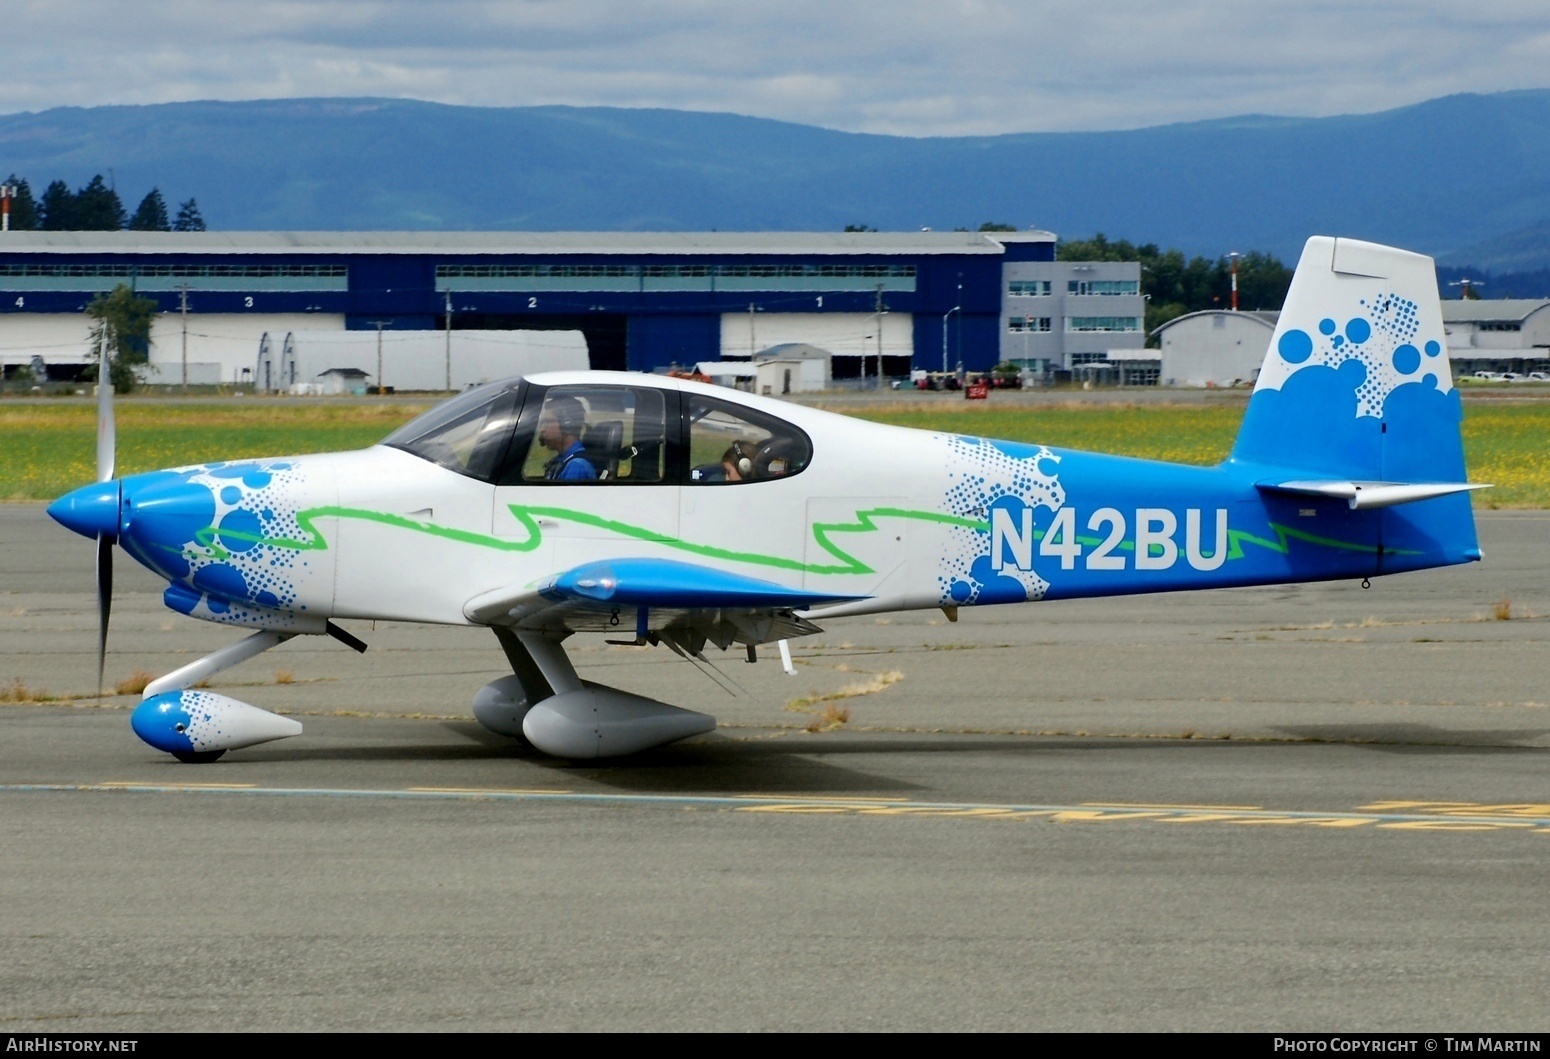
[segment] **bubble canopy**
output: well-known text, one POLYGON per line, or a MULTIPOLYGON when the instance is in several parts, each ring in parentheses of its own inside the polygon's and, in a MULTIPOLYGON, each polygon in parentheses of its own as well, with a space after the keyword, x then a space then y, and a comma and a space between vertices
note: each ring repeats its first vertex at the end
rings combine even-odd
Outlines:
POLYGON ((525 385, 522 377, 514 377, 477 387, 439 404, 388 435, 380 444, 403 450, 461 474, 489 481, 502 457, 515 425, 525 385))

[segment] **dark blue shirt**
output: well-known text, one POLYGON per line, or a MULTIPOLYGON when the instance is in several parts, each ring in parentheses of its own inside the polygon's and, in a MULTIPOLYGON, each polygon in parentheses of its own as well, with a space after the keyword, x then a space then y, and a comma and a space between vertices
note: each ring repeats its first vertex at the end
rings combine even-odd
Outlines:
POLYGON ((598 472, 584 454, 584 447, 578 440, 547 463, 545 469, 545 477, 551 480, 572 481, 595 480, 598 472))

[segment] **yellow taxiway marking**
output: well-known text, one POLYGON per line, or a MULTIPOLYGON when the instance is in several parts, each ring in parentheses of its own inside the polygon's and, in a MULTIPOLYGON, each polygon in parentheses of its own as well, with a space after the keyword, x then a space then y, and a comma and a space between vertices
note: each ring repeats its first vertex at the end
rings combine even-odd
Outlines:
POLYGON ((548 788, 424 787, 390 789, 354 788, 261 787, 250 783, 152 783, 119 780, 90 784, 0 784, 0 795, 36 792, 172 794, 216 796, 434 800, 472 800, 519 803, 542 801, 600 805, 673 806, 769 814, 806 814, 999 820, 1042 820, 1063 824, 1137 822, 1387 830, 1414 832, 1515 831, 1550 835, 1550 804, 1395 800, 1376 801, 1350 811, 1285 810, 1168 804, 1116 803, 1051 804, 913 801, 899 797, 733 795, 729 794, 630 794, 613 791, 576 791, 548 788))
POLYGON ((743 793, 732 796, 739 799, 778 800, 843 804, 886 804, 907 802, 908 798, 900 796, 799 795, 772 793, 743 793))
MULTIPOLYGON (((257 788, 257 784, 251 783, 214 783, 180 782, 182 783, 160 783, 155 785, 160 788, 170 790, 240 790, 257 788)), ((105 781, 99 786, 113 788, 139 788, 147 785, 142 781, 105 781)))
POLYGON ((1113 808, 1126 808, 1172 810, 1235 811, 1255 811, 1264 808, 1259 805, 1235 805, 1180 803, 1087 802, 1083 805, 1113 808))
POLYGON ((404 789, 409 792, 478 795, 520 795, 524 794, 561 795, 574 793, 568 789, 514 788, 492 788, 446 787, 434 786, 436 787, 409 787, 404 789))
POLYGON ((1377 802, 1359 808, 1364 811, 1383 812, 1405 811, 1446 815, 1479 816, 1493 816, 1550 817, 1550 803, 1513 803, 1497 804, 1395 800, 1377 802))

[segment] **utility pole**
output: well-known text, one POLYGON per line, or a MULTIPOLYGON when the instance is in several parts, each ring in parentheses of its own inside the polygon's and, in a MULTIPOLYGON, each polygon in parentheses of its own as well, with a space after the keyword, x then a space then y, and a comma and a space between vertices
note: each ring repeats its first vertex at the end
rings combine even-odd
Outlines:
POLYGON ((883 299, 883 284, 877 284, 876 289, 877 343, 877 388, 881 391, 883 387, 883 317, 885 313, 883 299))
POLYGON ((383 341, 382 332, 384 327, 389 321, 379 319, 371 322, 377 327, 377 371, 376 390, 378 396, 385 396, 385 390, 382 379, 383 363, 383 341))
POLYGON ((1231 289, 1231 311, 1235 312, 1239 311, 1238 276, 1238 260, 1242 255, 1237 252, 1230 252, 1228 256, 1230 263, 1231 289))
POLYGON ((754 303, 749 303, 750 346, 750 363, 756 355, 755 318, 756 307, 754 303))
POLYGON ((452 390, 451 374, 452 344, 452 322, 453 306, 450 291, 444 292, 445 301, 445 388, 449 394, 452 390))
POLYGON ((182 329, 181 348, 182 375, 181 382, 181 393, 186 396, 188 383, 188 328, 187 321, 189 284, 185 282, 179 285, 180 309, 182 329))

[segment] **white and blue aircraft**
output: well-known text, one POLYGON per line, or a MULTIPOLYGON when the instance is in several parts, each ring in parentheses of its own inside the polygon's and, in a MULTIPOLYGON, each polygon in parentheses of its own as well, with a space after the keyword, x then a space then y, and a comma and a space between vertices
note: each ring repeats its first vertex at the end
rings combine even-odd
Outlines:
POLYGON ((165 605, 191 617, 256 630, 247 638, 148 684, 131 726, 150 745, 191 763, 302 731, 298 722, 196 686, 217 672, 300 635, 325 634, 364 650, 334 619, 443 623, 492 629, 514 670, 480 690, 472 708, 483 725, 565 759, 620 756, 713 730, 714 718, 578 678, 562 644, 584 632, 703 658, 704 648, 778 644, 789 670, 786 642, 831 616, 997 604, 1384 575, 1479 560, 1460 435, 1461 404, 1450 371, 1432 260, 1370 243, 1315 236, 1306 246, 1230 458, 1217 467, 1185 466, 867 423, 787 403, 666 377, 608 372, 549 373, 488 384, 446 401, 366 450, 211 464, 114 478, 112 409, 104 386, 99 423, 99 482, 67 494, 48 509, 58 522, 98 542, 99 684, 111 595, 113 544, 168 581, 165 605))

